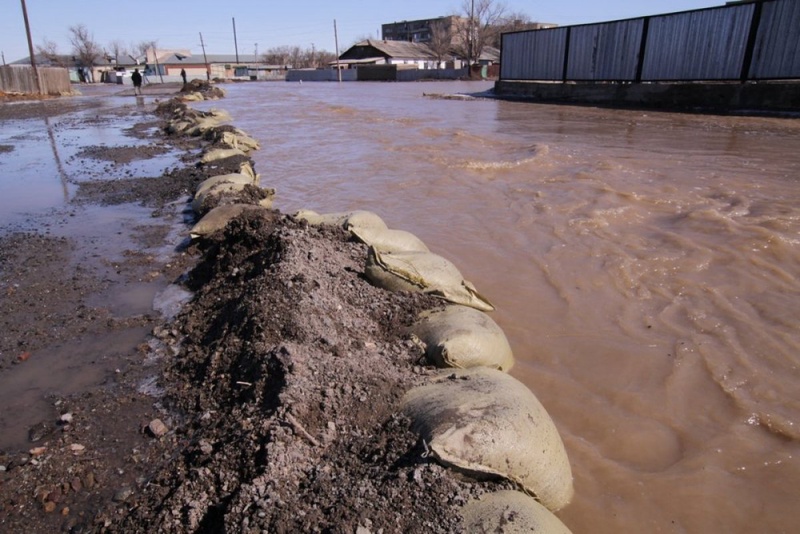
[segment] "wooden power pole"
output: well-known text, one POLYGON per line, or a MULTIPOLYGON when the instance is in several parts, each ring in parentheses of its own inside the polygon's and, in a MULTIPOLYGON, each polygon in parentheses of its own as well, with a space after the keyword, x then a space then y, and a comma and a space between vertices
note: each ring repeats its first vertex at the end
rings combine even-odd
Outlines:
POLYGON ((339 59, 338 35, 336 21, 334 18, 334 31, 335 37, 336 59, 336 66, 337 70, 338 82, 341 83, 342 77, 339 59))
POLYGON ((37 93, 42 94, 41 82, 38 69, 36 65, 35 57, 30 28, 27 12, 25 0, 21 0, 24 22, 26 30, 27 39, 29 51, 31 65, 34 72, 34 76, 35 80, 37 93))
POLYGON ((202 32, 199 32, 200 39, 204 57, 204 61, 206 68, 207 77, 207 81, 210 81, 210 66, 207 59, 206 51, 203 39, 202 32))

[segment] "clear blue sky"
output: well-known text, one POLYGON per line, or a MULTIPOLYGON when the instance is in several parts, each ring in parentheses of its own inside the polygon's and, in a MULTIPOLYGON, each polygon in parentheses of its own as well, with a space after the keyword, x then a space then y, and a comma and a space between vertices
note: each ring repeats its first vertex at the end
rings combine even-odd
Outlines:
MULTIPOLYGON (((378 2, 360 2, 353 0, 282 0, 278 1, 258 0, 26 0, 34 47, 46 39, 55 42, 60 53, 71 53, 69 26, 85 24, 96 42, 105 48, 112 40, 119 40, 127 46, 138 42, 155 40, 160 48, 188 48, 195 54, 201 54, 200 35, 202 31, 207 53, 230 54, 235 52, 232 18, 235 22, 239 55, 254 54, 257 45, 259 55, 270 47, 286 45, 312 46, 333 52, 335 48, 333 21, 337 21, 340 53, 361 37, 378 37, 382 23, 436 17, 459 12, 462 0, 382 0, 378 2)), ((527 13, 532 20, 563 25, 605 21, 723 5, 725 0, 653 0, 647 1, 615 0, 506 0, 507 11, 527 13)), ((29 56, 20 0, 0 0, 0 48, 7 63, 29 56)))

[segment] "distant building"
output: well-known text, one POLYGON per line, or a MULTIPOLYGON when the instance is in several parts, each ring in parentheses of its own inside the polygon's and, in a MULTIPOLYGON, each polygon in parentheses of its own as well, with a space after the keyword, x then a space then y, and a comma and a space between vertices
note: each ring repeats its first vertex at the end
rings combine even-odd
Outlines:
POLYGON ((357 43, 340 55, 338 62, 340 66, 354 67, 361 65, 403 65, 407 68, 417 68, 421 69, 436 68, 436 57, 434 53, 427 45, 419 43, 396 41, 380 41, 368 39, 357 43))
MULTIPOLYGON (((453 47, 462 45, 464 30, 468 24, 468 18, 454 15, 427 19, 388 23, 381 26, 383 40, 391 40, 430 44, 434 39, 435 28, 438 26, 441 30, 453 36, 453 47)), ((543 29, 556 27, 558 24, 538 22, 527 22, 519 20, 508 20, 496 29, 502 32, 543 29)))
MULTIPOLYGON (((470 53, 469 46, 465 41, 468 34, 469 18, 451 15, 428 19, 424 19, 383 24, 381 28, 384 42, 399 41, 428 45, 439 59, 439 63, 454 66, 461 65, 470 53)), ((483 50, 479 51, 472 51, 474 61, 483 65, 497 64, 499 59, 500 34, 505 32, 540 29, 556 27, 556 24, 507 19, 495 26, 483 50)))
POLYGON ((382 40, 393 41, 403 41, 417 43, 430 43, 433 38, 433 27, 438 24, 446 31, 448 31, 455 36, 459 33, 458 30, 465 21, 462 17, 454 16, 444 16, 431 19, 425 19, 410 21, 395 22, 381 25, 382 40))

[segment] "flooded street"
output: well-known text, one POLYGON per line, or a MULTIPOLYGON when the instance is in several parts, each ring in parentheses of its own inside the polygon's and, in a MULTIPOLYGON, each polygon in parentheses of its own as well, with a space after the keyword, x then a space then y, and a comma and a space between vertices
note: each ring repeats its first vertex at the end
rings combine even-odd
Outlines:
POLYGON ((526 383, 547 407, 564 437, 576 478, 576 500, 559 515, 576 532, 788 532, 796 528, 796 504, 800 498, 800 370, 800 125, 797 120, 701 116, 487 101, 469 102, 423 98, 423 93, 479 92, 491 84, 256 84, 229 86, 226 100, 202 105, 229 110, 237 125, 263 143, 255 158, 263 185, 277 188, 277 208, 289 212, 300 208, 333 211, 361 208, 377 211, 390 226, 415 232, 436 252, 450 259, 498 306, 494 316, 509 337, 518 363, 512 373, 526 383))
MULTIPOLYGON (((498 309, 492 316, 507 334, 517 361, 512 374, 529 386, 552 416, 564 440, 575 477, 575 499, 558 516, 575 532, 791 532, 796 529, 800 482, 800 121, 793 119, 726 117, 541 105, 487 100, 446 100, 422 96, 426 94, 485 91, 489 82, 460 83, 273 83, 227 84, 224 100, 192 104, 199 109, 220 108, 229 112, 237 126, 262 143, 254 157, 262 185, 277 189, 275 208, 290 213, 302 207, 322 212, 365 209, 377 212, 391 227, 415 232, 433 251, 451 260, 498 309)), ((82 109, 63 119, 0 134, 0 145, 15 144, 16 151, 0 153, 0 211, 3 224, 23 224, 26 214, 64 203, 80 176, 80 147, 103 140, 70 137, 70 121, 86 121, 102 112, 82 109), (39 147, 38 154, 24 151, 26 140, 39 147), (23 169, 26 181, 11 173, 7 169, 23 169)), ((129 168, 132 175, 154 175, 152 168, 129 168)), ((163 168, 174 163, 163 158, 145 163, 163 168)))

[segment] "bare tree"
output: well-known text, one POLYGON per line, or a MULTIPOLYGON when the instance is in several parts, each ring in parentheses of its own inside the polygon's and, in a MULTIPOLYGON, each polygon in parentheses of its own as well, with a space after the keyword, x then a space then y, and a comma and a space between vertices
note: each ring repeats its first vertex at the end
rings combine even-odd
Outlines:
POLYGON ((503 18, 506 8, 503 2, 496 0, 462 0, 461 13, 466 20, 460 25, 461 38, 459 42, 463 48, 462 53, 467 59, 468 64, 474 63, 480 56, 484 48, 497 40, 499 33, 498 24, 503 18))
POLYGON ((283 45, 284 46, 273 47, 266 50, 262 56, 262 61, 267 64, 284 66, 288 66, 291 55, 291 51, 289 46, 283 45))
POLYGON ((147 61, 147 55, 149 50, 156 48, 156 41, 154 40, 149 41, 145 40, 137 43, 132 43, 130 47, 130 53, 134 60, 139 61, 142 57, 146 63, 147 61))
POLYGON ((280 65, 295 68, 315 68, 319 66, 326 66, 331 62, 336 61, 336 54, 323 50, 318 50, 314 47, 303 49, 298 46, 287 46, 285 45, 268 49, 262 56, 262 60, 266 63, 276 65, 280 65))
POLYGON ((42 56, 52 65, 62 67, 67 67, 67 65, 63 55, 59 54, 56 43, 52 41, 45 39, 42 44, 36 47, 36 53, 42 56))
POLYGON ((77 25, 69 27, 70 39, 73 49, 73 54, 82 68, 86 69, 91 69, 98 61, 102 56, 102 49, 94 40, 87 27, 81 23, 77 25))
POLYGON ((503 16, 497 23, 497 31, 494 36, 493 41, 488 45, 499 49, 501 45, 501 33, 521 31, 531 29, 536 29, 540 25, 532 21, 529 15, 522 12, 513 12, 503 16))
POLYGON ((451 17, 431 22, 430 28, 431 34, 431 39, 428 44, 429 48, 433 51, 437 59, 437 64, 439 64, 452 53, 453 45, 453 27, 451 21, 451 17))
POLYGON ((114 40, 109 43, 107 48, 109 56, 113 57, 115 64, 119 65, 120 56, 124 56, 128 55, 127 49, 123 42, 119 40, 114 40))

